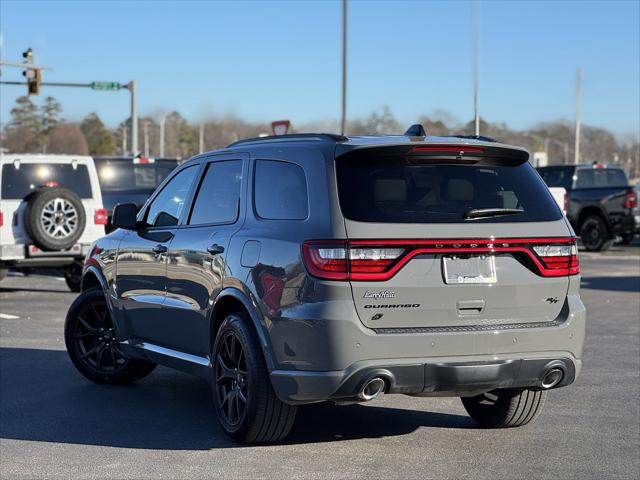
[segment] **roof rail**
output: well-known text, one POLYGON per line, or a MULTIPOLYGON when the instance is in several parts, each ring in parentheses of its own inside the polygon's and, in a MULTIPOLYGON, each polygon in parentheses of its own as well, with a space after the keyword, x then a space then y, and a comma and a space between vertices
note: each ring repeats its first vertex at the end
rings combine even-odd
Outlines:
POLYGON ((245 144, 260 143, 283 142, 309 139, 309 140, 313 139, 335 143, 347 141, 347 137, 341 135, 325 133, 301 133, 299 134, 291 134, 271 136, 258 137, 240 140, 239 140, 228 145, 227 148, 245 144))
POLYGON ((486 136, 478 135, 463 135, 457 134, 459 135, 447 135, 444 137, 448 137, 466 139, 477 140, 481 141, 497 143, 498 141, 494 138, 486 136))

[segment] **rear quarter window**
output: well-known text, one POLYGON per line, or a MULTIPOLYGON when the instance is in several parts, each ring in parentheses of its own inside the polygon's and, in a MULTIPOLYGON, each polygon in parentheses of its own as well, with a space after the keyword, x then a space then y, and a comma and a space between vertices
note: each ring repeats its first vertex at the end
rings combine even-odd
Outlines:
POLYGON ((304 170, 300 166, 288 162, 265 160, 257 160, 255 164, 254 187, 254 205, 256 213, 261 219, 282 220, 305 220, 308 215, 308 195, 306 178, 304 170))
POLYGON ((554 221, 561 218, 561 213, 544 183, 528 163, 515 166, 486 166, 443 164, 408 164, 403 157, 395 159, 372 158, 349 160, 337 159, 337 177, 341 209, 346 218, 357 221, 387 223, 468 223, 464 216, 470 209, 522 209, 523 213, 477 219, 472 221, 485 223, 554 221))
POLYGON ((2 199, 21 199, 36 190, 47 185, 61 187, 75 192, 80 198, 87 199, 92 198, 92 193, 88 169, 86 165, 76 165, 75 169, 72 164, 62 163, 21 163, 18 168, 12 163, 2 165, 0 193, 2 199))

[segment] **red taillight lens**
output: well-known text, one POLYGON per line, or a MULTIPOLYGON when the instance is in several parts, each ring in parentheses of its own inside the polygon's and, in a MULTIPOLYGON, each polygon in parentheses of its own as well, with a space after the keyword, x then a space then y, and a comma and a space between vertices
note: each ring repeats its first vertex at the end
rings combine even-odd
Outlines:
POLYGON ((0 212, 0 227, 4 226, 3 225, 3 214, 1 210, 0 212))
POLYGON ((56 181, 47 181, 44 185, 47 187, 52 188, 60 186, 58 185, 60 184, 56 181))
POLYGON ((537 245, 533 247, 533 251, 537 254, 542 264, 540 271, 543 276, 554 276, 575 275, 580 272, 577 251, 577 245, 574 243, 562 245, 537 245))
POLYGON ((634 191, 631 191, 626 194, 625 207, 626 208, 631 209, 636 207, 637 205, 637 199, 636 195, 634 191))
POLYGON ((338 280, 362 280, 375 279, 376 274, 385 274, 391 266, 404 252, 404 248, 366 247, 351 248, 343 242, 333 244, 327 243, 305 242, 303 246, 303 257, 308 270, 314 276, 325 279, 338 280))
POLYGON ((96 209, 94 215, 94 224, 99 225, 107 225, 108 221, 108 217, 107 210, 103 208, 101 209, 96 209))

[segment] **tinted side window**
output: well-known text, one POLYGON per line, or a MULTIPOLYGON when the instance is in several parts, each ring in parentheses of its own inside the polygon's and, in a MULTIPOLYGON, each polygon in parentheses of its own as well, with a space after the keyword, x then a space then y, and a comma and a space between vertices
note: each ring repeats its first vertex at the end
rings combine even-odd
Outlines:
POLYGON ((229 161, 211 162, 208 166, 195 200, 189 223, 190 225, 207 224, 232 223, 236 221, 238 216, 242 175, 242 161, 238 160, 229 161))
POLYGON ((178 222, 183 209, 192 184, 198 171, 197 165, 193 165, 188 167, 181 171, 168 182, 151 204, 148 210, 147 217, 147 223, 152 226, 175 226, 178 222))
POLYGON ((254 202, 257 215, 265 219, 305 220, 308 215, 308 198, 306 177, 302 168, 295 164, 286 162, 263 160, 257 160, 255 169, 254 190, 254 202))
POLYGON ((539 169, 538 171, 548 187, 562 187, 568 190, 571 189, 573 178, 573 167, 550 167, 539 169))

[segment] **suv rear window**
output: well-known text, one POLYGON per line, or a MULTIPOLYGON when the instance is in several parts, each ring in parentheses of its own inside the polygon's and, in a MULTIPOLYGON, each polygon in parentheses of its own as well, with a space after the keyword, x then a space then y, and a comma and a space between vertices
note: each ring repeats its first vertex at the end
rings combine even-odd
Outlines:
POLYGON ((0 188, 1 198, 6 199, 21 199, 39 188, 48 185, 61 187, 73 191, 81 198, 92 198, 92 194, 89 173, 86 165, 78 165, 74 169, 72 164, 64 163, 20 163, 19 168, 15 168, 14 164, 6 164, 2 166, 2 183, 0 188))
POLYGON ((532 167, 527 163, 515 166, 432 164, 408 164, 403 157, 385 158, 377 158, 337 160, 337 173, 340 204, 346 218, 357 221, 387 223, 451 223, 482 222, 536 222, 557 220, 561 218, 561 213, 545 185, 532 167), (523 213, 470 220, 465 220, 464 214, 473 209, 522 209, 523 213))
POLYGON ((577 170, 577 177, 575 185, 575 188, 600 188, 625 187, 629 185, 627 178, 623 170, 615 168, 581 168, 577 170))
POLYGON ((106 192, 139 190, 150 191, 154 190, 169 174, 177 165, 177 161, 173 160, 157 160, 153 163, 139 164, 135 164, 132 158, 125 158, 121 159, 96 159, 95 161, 98 173, 101 189, 106 192))

